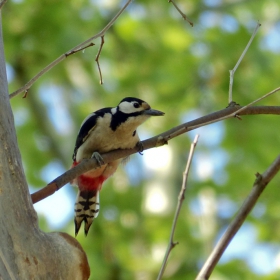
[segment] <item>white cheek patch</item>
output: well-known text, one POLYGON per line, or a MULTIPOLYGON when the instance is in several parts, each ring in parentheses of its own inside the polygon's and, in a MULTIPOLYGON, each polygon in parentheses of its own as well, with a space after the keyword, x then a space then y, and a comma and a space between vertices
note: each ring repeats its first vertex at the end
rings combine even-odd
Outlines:
POLYGON ((120 104, 119 105, 120 111, 127 114, 138 112, 142 111, 144 109, 140 107, 139 108, 135 108, 133 104, 135 104, 130 102, 125 101, 120 104))

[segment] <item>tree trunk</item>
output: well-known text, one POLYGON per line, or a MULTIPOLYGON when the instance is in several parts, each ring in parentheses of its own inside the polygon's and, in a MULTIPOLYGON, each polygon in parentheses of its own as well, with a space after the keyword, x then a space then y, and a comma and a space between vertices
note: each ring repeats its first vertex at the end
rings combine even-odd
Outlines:
POLYGON ((86 255, 78 242, 72 237, 64 233, 44 233, 38 227, 37 215, 34 209, 31 201, 18 147, 16 136, 13 116, 9 100, 4 54, 3 49, 2 27, 0 22, 0 237, 0 279, 76 279, 89 279, 89 267, 86 255))

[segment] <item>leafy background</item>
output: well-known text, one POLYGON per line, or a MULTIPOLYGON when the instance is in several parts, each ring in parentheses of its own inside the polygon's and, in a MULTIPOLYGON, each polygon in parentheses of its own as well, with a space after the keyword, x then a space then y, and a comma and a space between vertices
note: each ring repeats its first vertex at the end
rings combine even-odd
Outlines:
MULTIPOLYGON (((271 0, 262 1, 182 0, 177 3, 194 23, 193 29, 167 1, 142 1, 133 2, 106 34, 100 62, 105 85, 99 85, 99 76, 95 60, 100 41, 95 39, 96 46, 69 57, 42 77, 30 90, 26 99, 17 96, 11 100, 19 143, 27 179, 31 193, 42 187, 69 168, 76 135, 82 120, 91 112, 103 107, 115 107, 125 96, 134 96, 145 100, 154 108, 165 111, 165 117, 151 119, 138 130, 142 140, 155 135, 183 122, 226 107, 228 100, 229 69, 233 68, 259 20, 262 25, 253 43, 235 75, 234 86, 234 100, 243 106, 279 86, 280 58, 280 2, 271 0)), ((186 197, 176 230, 175 240, 180 243, 172 252, 165 274, 164 279, 193 279, 214 245, 251 189, 255 173, 264 171, 279 153, 279 116, 247 116, 241 121, 234 119, 210 125, 172 140, 167 146, 144 152, 144 156, 134 155, 126 166, 120 168, 114 176, 106 182, 101 194, 101 213, 94 223, 86 239, 81 232, 77 238, 87 253, 91 268, 91 279, 156 279, 167 243, 190 143, 196 133, 201 134, 191 170, 186 197)), ((57 1, 11 0, 6 3, 2 13, 5 50, 10 93, 23 85, 50 62, 73 47, 101 30, 112 18, 125 2, 111 0, 101 1, 57 1)), ((237 235, 214 271, 212 279, 276 279, 280 277, 280 229, 279 174, 262 196, 250 216, 237 235)), ((40 227, 45 231, 65 231, 74 236, 73 211, 76 189, 68 185, 53 196, 35 205, 39 217, 40 227)), ((263 105, 280 104, 279 93, 262 102, 263 105)))

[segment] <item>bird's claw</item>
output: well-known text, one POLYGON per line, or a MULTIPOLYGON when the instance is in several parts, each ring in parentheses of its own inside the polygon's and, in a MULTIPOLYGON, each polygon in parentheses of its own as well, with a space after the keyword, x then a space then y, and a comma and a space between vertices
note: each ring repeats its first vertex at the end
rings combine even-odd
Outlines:
POLYGON ((144 149, 144 148, 143 144, 140 140, 136 145, 138 152, 141 156, 142 155, 144 154, 142 153, 144 149))
POLYGON ((101 155, 97 152, 93 152, 92 156, 90 157, 93 158, 97 161, 97 162, 99 166, 102 166, 104 163, 105 165, 105 163, 101 155))

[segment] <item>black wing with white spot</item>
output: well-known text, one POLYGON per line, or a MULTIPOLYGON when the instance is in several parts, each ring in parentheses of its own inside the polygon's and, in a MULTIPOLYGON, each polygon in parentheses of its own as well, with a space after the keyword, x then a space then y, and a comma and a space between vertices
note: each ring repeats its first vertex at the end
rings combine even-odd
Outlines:
POLYGON ((111 108, 103 108, 105 109, 101 109, 91 114, 84 120, 82 124, 76 140, 76 142, 73 155, 72 158, 74 162, 76 159, 76 155, 79 148, 86 140, 90 134, 94 129, 97 123, 97 119, 100 117, 103 117, 105 113, 111 113, 111 108))

